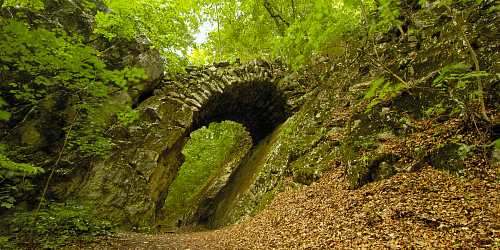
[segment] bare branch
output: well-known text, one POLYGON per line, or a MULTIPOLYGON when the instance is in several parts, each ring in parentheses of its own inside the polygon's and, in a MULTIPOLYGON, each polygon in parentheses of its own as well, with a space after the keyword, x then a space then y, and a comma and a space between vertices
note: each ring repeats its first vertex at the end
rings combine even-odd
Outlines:
POLYGON ((370 54, 365 52, 363 49, 358 49, 365 54, 378 64, 382 66, 384 68, 384 72, 385 71, 393 76, 397 79, 404 84, 407 89, 410 89, 409 85, 401 78, 390 70, 387 66, 383 64, 371 55, 370 54))
POLYGON ((278 9, 276 5, 269 0, 265 0, 264 5, 264 6, 267 10, 273 19, 274 18, 278 17, 280 19, 289 27, 290 25, 283 17, 283 16, 282 12, 278 9), (275 12, 276 10, 276 14, 275 12))

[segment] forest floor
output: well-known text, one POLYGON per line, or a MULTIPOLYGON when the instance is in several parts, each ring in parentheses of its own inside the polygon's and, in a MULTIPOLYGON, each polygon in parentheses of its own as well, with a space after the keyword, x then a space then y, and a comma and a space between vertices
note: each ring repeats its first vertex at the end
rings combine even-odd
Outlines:
POLYGON ((215 231, 186 232, 175 234, 157 234, 149 235, 136 233, 120 232, 117 237, 108 238, 101 243, 85 247, 85 249, 500 249, 500 172, 498 164, 492 166, 478 160, 476 164, 470 165, 463 177, 459 178, 428 166, 418 172, 398 174, 388 179, 368 184, 356 190, 349 189, 349 184, 344 175, 344 165, 339 165, 320 180, 299 191, 282 193, 261 213, 245 222, 215 231))

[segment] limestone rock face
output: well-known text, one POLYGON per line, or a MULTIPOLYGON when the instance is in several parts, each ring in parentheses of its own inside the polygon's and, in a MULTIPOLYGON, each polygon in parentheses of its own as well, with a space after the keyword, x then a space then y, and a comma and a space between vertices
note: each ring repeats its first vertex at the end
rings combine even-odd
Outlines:
MULTIPOLYGON (((122 220, 128 225, 143 225, 154 221, 154 206, 151 207, 150 197, 145 197, 140 192, 148 187, 130 173, 129 161, 123 162, 115 155, 102 161, 94 159, 99 156, 79 155, 75 151, 63 156, 54 177, 49 199, 63 200, 81 197, 96 201, 97 204, 107 204, 111 201, 118 205, 102 206, 111 219, 122 220), (129 218, 131 214, 142 214, 148 216, 129 218), (122 185, 125 189, 117 190, 114 185, 122 185), (126 206, 133 199, 136 205, 126 206), (88 179, 96 179, 89 183, 88 179)), ((101 59, 107 63, 108 69, 122 69, 126 67, 144 68, 149 78, 129 86, 128 90, 110 89, 110 95, 114 96, 118 101, 132 106, 138 104, 139 97, 142 93, 152 90, 163 76, 163 63, 158 51, 151 48, 151 43, 145 36, 138 36, 130 41, 117 39, 109 40, 93 33, 95 24, 94 16, 97 11, 110 12, 101 0, 90 1, 97 5, 93 10, 87 11, 82 6, 82 0, 44 1, 46 13, 42 16, 27 11, 27 22, 33 22, 33 25, 48 28, 61 28, 69 34, 81 36, 84 43, 101 52, 101 59)), ((68 126, 77 112, 73 107, 76 102, 75 93, 59 89, 50 89, 48 94, 52 98, 45 98, 39 101, 37 105, 27 105, 8 95, 8 84, 2 84, 2 97, 7 100, 11 106, 12 119, 8 122, 1 122, 1 137, 3 143, 22 147, 30 162, 37 166, 50 169, 55 161, 64 141, 65 133, 63 128, 68 126)), ((165 157, 148 150, 137 152, 139 159, 148 159, 140 171, 148 171, 147 176, 165 174, 152 172, 147 166, 148 161, 156 161, 165 157)), ((16 15, 23 10, 13 8, 9 10, 3 8, 2 16, 16 15)), ((29 202, 34 203, 38 194, 35 189, 25 196, 29 202)), ((118 151, 131 147, 126 143, 114 142, 113 146, 118 151)), ((17 73, 2 71, 4 79, 15 79, 17 73)), ((47 176, 33 180, 34 184, 41 188, 44 184, 47 176)), ((145 132, 132 126, 127 132, 134 134, 145 132)), ((113 126, 108 133, 117 133, 113 126)), ((177 156, 179 161, 183 160, 179 152, 177 156)), ((114 121, 111 116, 108 121, 114 121)), ((125 151, 125 155, 131 152, 125 151)))
POLYGON ((138 35, 134 40, 128 41, 125 39, 118 39, 118 41, 105 49, 102 53, 102 59, 110 69, 119 69, 136 67, 144 69, 148 77, 146 80, 136 83, 131 83, 127 84, 128 90, 110 91, 113 92, 116 99, 123 103, 131 105, 137 105, 141 95, 150 91, 159 83, 164 71, 164 64, 157 49, 150 49, 153 45, 149 39, 144 35, 138 35))
POLYGON ((144 35, 139 35, 131 40, 114 38, 110 41, 97 34, 92 33, 97 24, 94 19, 94 15, 99 11, 107 13, 111 12, 101 0, 92 0, 91 3, 95 4, 95 8, 87 12, 82 6, 83 0, 78 0, 74 1, 70 0, 57 1, 45 0, 44 2, 46 9, 50 14, 48 22, 57 27, 62 27, 67 33, 83 35, 84 39, 84 43, 101 52, 100 58, 104 61, 110 70, 129 68, 135 67, 144 69, 149 79, 136 83, 132 83, 127 86, 128 90, 121 90, 117 92, 116 89, 109 90, 117 100, 123 103, 133 105, 137 104, 140 95, 153 89, 159 81, 163 74, 164 68, 163 62, 157 49, 150 49, 153 45, 149 39, 144 35))

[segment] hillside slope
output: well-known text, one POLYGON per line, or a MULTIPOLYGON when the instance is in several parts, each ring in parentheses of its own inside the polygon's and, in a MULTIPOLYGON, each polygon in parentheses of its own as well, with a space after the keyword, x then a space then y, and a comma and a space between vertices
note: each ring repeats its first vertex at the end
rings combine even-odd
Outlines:
POLYGON ((93 246, 98 249, 266 249, 498 249, 500 242, 500 220, 499 171, 498 167, 483 166, 467 169, 468 181, 463 181, 456 177, 428 167, 417 173, 398 174, 392 178, 366 185, 357 190, 348 190, 349 183, 344 178, 342 166, 338 166, 319 181, 304 189, 297 192, 287 192, 280 194, 268 208, 254 218, 246 222, 217 231, 158 235, 122 234, 119 238, 109 240, 107 245, 93 246))

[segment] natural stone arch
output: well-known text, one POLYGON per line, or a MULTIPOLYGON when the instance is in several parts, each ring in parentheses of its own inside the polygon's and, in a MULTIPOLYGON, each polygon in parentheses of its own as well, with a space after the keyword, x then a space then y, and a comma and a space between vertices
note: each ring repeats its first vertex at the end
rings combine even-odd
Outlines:
POLYGON ((176 177, 185 157, 180 153, 188 139, 189 133, 211 122, 219 122, 223 120, 233 120, 248 126, 254 141, 261 139, 273 131, 276 126, 287 119, 297 107, 298 97, 304 93, 297 81, 284 81, 287 69, 276 62, 270 63, 263 60, 255 59, 239 67, 198 69, 191 68, 190 73, 165 76, 163 80, 150 94, 136 109, 140 118, 136 123, 126 126, 114 125, 106 133, 113 145, 112 153, 104 159, 95 159, 88 163, 88 169, 84 178, 59 183, 58 190, 72 189, 72 198, 91 199, 111 219, 118 222, 125 228, 148 226, 154 224, 156 216, 163 205, 169 186, 176 177), (74 188, 73 182, 79 182, 78 188, 74 188))
POLYGON ((295 107, 292 102, 286 103, 296 93, 294 87, 287 89, 287 83, 278 86, 279 80, 285 77, 286 71, 277 64, 271 64, 266 61, 256 59, 241 67, 231 67, 224 71, 215 67, 204 70, 195 70, 190 72, 190 77, 182 76, 176 79, 167 79, 154 91, 157 95, 162 92, 172 99, 188 104, 193 110, 193 123, 191 131, 195 130, 212 122, 220 122, 224 120, 232 120, 243 124, 251 134, 253 139, 258 141, 273 130, 276 125, 284 121, 295 107))

